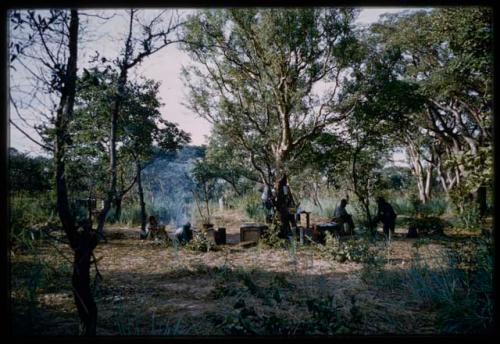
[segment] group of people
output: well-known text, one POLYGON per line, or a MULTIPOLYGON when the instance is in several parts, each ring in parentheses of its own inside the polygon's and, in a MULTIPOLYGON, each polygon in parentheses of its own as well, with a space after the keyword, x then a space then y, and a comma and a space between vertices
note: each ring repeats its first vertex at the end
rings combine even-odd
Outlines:
MULTIPOLYGON (((296 203, 289 186, 288 186, 286 173, 283 177, 276 182, 274 187, 266 185, 261 196, 263 206, 267 209, 267 222, 271 223, 276 215, 279 216, 281 226, 279 236, 284 239, 291 236, 293 231, 297 231, 297 221, 300 221, 300 212, 299 203, 296 203)), ((384 234, 389 235, 389 233, 394 234, 395 228, 395 221, 397 216, 392 206, 382 197, 377 198, 378 211, 373 224, 382 222, 384 234)), ((354 227, 354 223, 351 215, 347 212, 346 207, 348 203, 347 199, 342 199, 339 206, 335 210, 331 221, 339 224, 342 229, 348 234, 352 234, 354 227)))
MULTIPOLYGON (((397 215, 394 210, 392 206, 382 197, 378 197, 377 200, 378 209, 377 214, 373 220, 373 224, 378 224, 376 223, 382 222, 383 226, 383 231, 385 235, 394 234, 395 230, 395 222, 397 215)), ((340 204, 335 210, 332 218, 332 222, 338 223, 342 226, 347 225, 347 232, 351 234, 354 228, 354 223, 352 217, 352 215, 347 212, 346 207, 348 203, 347 199, 342 199, 340 204)))

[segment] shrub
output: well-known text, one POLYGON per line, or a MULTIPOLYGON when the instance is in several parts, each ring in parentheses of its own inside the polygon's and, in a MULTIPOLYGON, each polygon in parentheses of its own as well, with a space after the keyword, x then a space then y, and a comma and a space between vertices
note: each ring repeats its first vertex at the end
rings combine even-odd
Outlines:
POLYGON ((430 200, 429 200, 424 204, 421 205, 421 211, 423 216, 434 216, 438 217, 444 214, 448 209, 449 208, 448 203, 445 199, 441 198, 434 198, 430 200))
POLYGON ((120 221, 123 223, 127 223, 129 225, 139 225, 141 222, 141 209, 139 204, 135 203, 133 204, 129 204, 125 205, 122 209, 120 221))
POLYGON ((404 215, 413 216, 414 214, 414 209, 412 203, 406 198, 395 198, 392 202, 393 207, 395 211, 398 215, 404 215))
POLYGON ((482 220, 478 205, 470 205, 465 207, 463 211, 457 215, 460 221, 464 228, 469 230, 471 229, 475 229, 479 230, 482 223, 482 220))
POLYGON ((335 301, 333 296, 328 296, 308 299, 304 301, 310 316, 306 319, 290 319, 274 311, 269 314, 259 314, 253 306, 247 305, 243 299, 239 299, 233 306, 234 311, 226 315, 222 323, 225 333, 232 335, 329 335, 342 334, 349 331, 349 325, 354 319, 359 319, 359 315, 354 304, 352 305, 350 315, 346 317, 339 312, 340 306, 336 305, 335 301))
POLYGON ((260 241, 264 245, 273 248, 285 248, 286 246, 286 241, 284 240, 279 237, 279 225, 277 224, 268 224, 268 228, 263 234, 260 240, 260 241))
POLYGON ((262 204, 262 202, 259 193, 255 192, 250 192, 234 201, 235 205, 239 210, 243 211, 250 220, 257 222, 261 222, 261 223, 265 222, 267 211, 262 204))
POLYGON ((214 250, 215 247, 207 237, 205 233, 200 231, 196 231, 198 232, 193 232, 193 238, 186 246, 186 248, 193 251, 202 252, 207 252, 211 250, 214 250))
POLYGON ((10 238, 13 243, 25 247, 31 240, 30 230, 33 226, 48 222, 58 222, 55 209, 55 204, 49 194, 41 194, 37 197, 35 197, 24 195, 17 195, 10 198, 9 227, 10 225, 10 238))
POLYGON ((353 261, 354 262, 363 262, 368 260, 371 254, 369 245, 367 241, 361 238, 356 239, 350 238, 346 241, 342 241, 341 239, 337 238, 327 231, 325 234, 325 245, 323 246, 319 245, 320 250, 330 256, 335 260, 339 262, 353 261))
POLYGON ((410 219, 408 225, 417 229, 418 234, 423 234, 432 235, 439 234, 437 235, 443 234, 444 230, 449 224, 445 221, 437 217, 426 217, 424 218, 416 218, 410 219))

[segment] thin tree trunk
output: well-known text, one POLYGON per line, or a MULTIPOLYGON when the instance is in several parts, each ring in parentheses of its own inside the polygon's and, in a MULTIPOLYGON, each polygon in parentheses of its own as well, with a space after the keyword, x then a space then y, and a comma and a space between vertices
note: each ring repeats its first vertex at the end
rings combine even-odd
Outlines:
POLYGON ((97 242, 90 223, 83 226, 83 232, 77 232, 77 228, 69 206, 68 191, 65 176, 65 160, 68 131, 67 126, 72 117, 76 88, 78 48, 78 33, 79 23, 77 10, 71 10, 71 15, 69 27, 69 54, 66 73, 59 106, 56 115, 56 138, 54 155, 56 168, 56 178, 57 210, 64 229, 74 253, 73 271, 72 280, 73 293, 80 320, 80 335, 87 335, 91 336, 96 334, 97 310, 90 287, 90 258, 97 242))
POLYGON ((141 230, 144 232, 146 229, 147 216, 146 211, 144 199, 144 194, 142 184, 142 180, 141 171, 142 169, 140 161, 136 160, 137 182, 139 198, 140 205, 141 211, 141 230))
POLYGON ((485 186, 481 186, 475 191, 474 196, 474 198, 476 202, 479 209, 480 216, 483 217, 486 215, 487 209, 487 200, 486 202, 487 194, 487 190, 485 186))
POLYGON ((114 98, 111 110, 111 120, 110 143, 109 155, 110 163, 110 180, 106 198, 104 204, 104 206, 98 217, 97 232, 102 235, 106 217, 116 196, 117 174, 117 163, 116 148, 118 121, 118 117, 123 97, 128 75, 128 63, 132 50, 131 42, 132 38, 133 12, 132 10, 129 23, 129 31, 125 47, 124 57, 120 64, 120 73, 117 84, 117 93, 114 98))
POLYGON ((428 201, 431 197, 432 185, 432 181, 433 165, 429 164, 426 171, 426 178, 424 192, 425 201, 424 203, 428 201))
POLYGON ((115 200, 115 207, 114 222, 119 222, 121 218, 122 205, 122 201, 123 197, 120 195, 118 195, 115 200))

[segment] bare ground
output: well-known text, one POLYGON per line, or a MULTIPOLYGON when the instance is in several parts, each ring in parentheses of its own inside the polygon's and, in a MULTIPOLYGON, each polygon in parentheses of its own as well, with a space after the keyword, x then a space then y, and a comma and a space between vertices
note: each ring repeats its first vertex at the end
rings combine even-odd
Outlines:
MULTIPOLYGON (((363 277, 367 272, 361 263, 350 262, 338 263, 311 246, 298 247, 296 251, 289 249, 272 249, 259 245, 249 248, 238 247, 240 218, 236 212, 227 212, 227 216, 219 215, 218 224, 227 227, 228 244, 209 252, 196 252, 139 239, 139 228, 107 227, 108 242, 99 244, 95 251, 99 270, 103 278, 96 288, 96 299, 98 306, 98 335, 130 334, 149 335, 192 335, 199 336, 228 334, 230 316, 236 314, 235 304, 240 300, 253 307, 258 315, 274 314, 279 318, 297 322, 306 321, 312 317, 306 306, 306 301, 332 295, 339 308, 339 317, 347 321, 348 334, 436 334, 433 309, 411 301, 405 288, 398 284, 398 275, 407 269, 414 257, 416 239, 405 239, 403 229, 397 229, 396 236, 383 252, 388 262, 383 268, 394 274, 394 284, 389 289, 376 283, 367 283, 363 277), (279 298, 269 299, 265 294, 277 291, 274 283, 278 275, 286 285, 278 288, 279 298), (352 317, 353 299, 360 314, 354 322, 352 317), (251 276, 255 289, 250 288, 241 276, 251 276)), ((12 257, 12 293, 14 308, 13 327, 18 334, 24 334, 28 327, 37 335, 72 335, 76 333, 78 321, 70 287, 70 264, 63 256, 71 259, 71 253, 65 244, 43 242, 38 247, 39 257, 18 253, 12 257), (26 301, 27 295, 18 291, 30 283, 30 272, 37 260, 46 264, 45 274, 50 274, 50 282, 36 289, 35 298, 39 303, 31 313, 26 301)), ((419 249, 420 255, 432 265, 441 264, 438 258, 445 249, 439 242, 430 241, 419 249)), ((174 228, 168 228, 171 235, 174 228)))

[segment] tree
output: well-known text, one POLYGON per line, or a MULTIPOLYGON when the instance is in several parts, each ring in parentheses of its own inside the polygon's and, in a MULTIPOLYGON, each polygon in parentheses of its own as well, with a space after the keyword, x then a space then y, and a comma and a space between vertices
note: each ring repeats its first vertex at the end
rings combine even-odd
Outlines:
POLYGON ((491 186, 492 178, 492 42, 492 12, 490 8, 482 7, 465 7, 463 8, 445 8, 396 16, 389 16, 381 23, 372 26, 372 30, 382 45, 389 49, 397 48, 401 52, 400 69, 400 76, 418 84, 420 94, 426 99, 424 108, 416 116, 414 122, 422 133, 433 136, 434 158, 430 165, 434 167, 445 191, 450 194, 461 211, 464 206, 464 200, 478 193, 484 195, 478 198, 484 213, 485 187, 491 186))
MULTIPOLYGON (((141 210, 141 227, 144 232, 146 225, 146 213, 142 180, 142 170, 147 166, 147 162, 152 160, 155 145, 166 151, 173 151, 178 149, 181 145, 190 142, 190 135, 177 127, 177 125, 161 118, 161 114, 159 111, 160 103, 158 97, 159 84, 151 80, 147 80, 142 84, 135 83, 130 86, 126 100, 123 105, 122 115, 124 135, 123 145, 120 149, 124 155, 129 156, 135 165, 137 185, 141 210)), ((123 193, 116 198, 121 201, 123 193)))
MULTIPOLYGON (((32 33, 27 41, 35 40, 37 44, 27 45, 22 55, 31 57, 33 46, 40 46, 41 50, 38 54, 38 58, 50 76, 52 80, 45 80, 43 75, 32 75, 41 82, 46 92, 55 94, 58 103, 55 109, 54 124, 52 140, 53 146, 43 145, 46 149, 54 151, 55 184, 57 211, 70 245, 74 252, 72 283, 74 298, 80 319, 80 334, 95 335, 97 316, 97 308, 90 289, 90 260, 97 241, 88 225, 78 226, 71 211, 65 173, 65 159, 67 155, 67 147, 70 142, 69 124, 73 118, 73 109, 76 91, 79 25, 79 15, 77 10, 65 11, 54 10, 45 15, 36 15, 36 11, 27 11, 24 17, 19 14, 18 19, 20 25, 24 25, 30 29, 32 33), (67 54, 62 54, 63 49, 67 54), (53 49, 55 43, 57 49, 53 49)), ((18 62, 23 63, 20 57, 18 62)))
POLYGON ((11 193, 23 192, 32 193, 37 193, 50 191, 52 187, 52 183, 50 183, 51 176, 53 172, 50 159, 42 157, 30 157, 28 154, 19 152, 14 148, 9 148, 9 181, 10 185, 9 189, 11 193))
POLYGON ((98 216, 97 232, 102 234, 106 217, 113 203, 115 203, 117 195, 117 165, 118 163, 116 146, 118 138, 118 122, 119 116, 126 94, 125 94, 129 71, 135 66, 141 63, 144 59, 176 41, 172 36, 181 24, 175 16, 171 14, 168 24, 164 24, 164 11, 162 11, 151 19, 141 18, 137 15, 137 10, 131 9, 128 13, 129 20, 127 34, 123 50, 120 57, 116 59, 115 63, 118 70, 118 76, 116 88, 111 104, 110 121, 111 122, 110 131, 109 164, 109 181, 103 208, 98 216), (140 28, 142 32, 138 35, 134 28, 134 24, 140 28))
POLYGON ((197 64, 184 70, 184 76, 190 91, 189 104, 194 111, 216 125, 227 141, 244 149, 249 160, 263 183, 270 184, 280 179, 292 166, 304 147, 328 125, 338 124, 350 114, 350 110, 337 111, 338 91, 342 88, 341 81, 358 55, 357 46, 352 30, 352 23, 356 15, 356 10, 344 9, 251 9, 207 10, 192 16, 185 25, 183 47, 197 64), (319 95, 316 88, 323 86, 327 90, 319 95))

